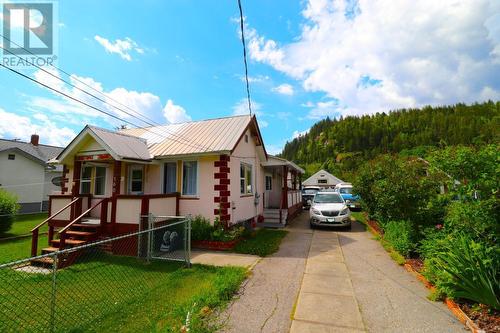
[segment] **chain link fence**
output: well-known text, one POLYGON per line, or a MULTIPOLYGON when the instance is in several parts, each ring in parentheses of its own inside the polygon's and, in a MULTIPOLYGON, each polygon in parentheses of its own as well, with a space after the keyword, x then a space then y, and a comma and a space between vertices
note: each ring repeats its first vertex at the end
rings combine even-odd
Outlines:
POLYGON ((157 217, 150 215, 142 217, 139 231, 82 245, 0 265, 0 332, 61 332, 116 331, 110 323, 120 318, 124 306, 147 305, 148 298, 154 297, 155 293, 168 293, 165 280, 165 272, 171 272, 184 266, 190 266, 190 219, 175 217, 157 217))

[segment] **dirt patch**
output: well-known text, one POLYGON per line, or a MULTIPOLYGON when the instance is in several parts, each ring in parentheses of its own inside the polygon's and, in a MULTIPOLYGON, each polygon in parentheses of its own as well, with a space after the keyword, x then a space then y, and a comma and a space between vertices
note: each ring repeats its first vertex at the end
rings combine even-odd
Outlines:
POLYGON ((422 259, 417 258, 415 259, 406 259, 406 264, 408 264, 417 272, 421 274, 424 269, 424 263, 422 259))
POLYGON ((383 235, 384 233, 382 229, 376 221, 372 220, 368 220, 367 223, 373 230, 380 235, 383 235))
POLYGON ((490 310, 484 306, 473 306, 472 304, 464 302, 458 303, 458 304, 462 311, 472 320, 478 325, 480 329, 488 333, 496 333, 500 332, 500 311, 490 310))

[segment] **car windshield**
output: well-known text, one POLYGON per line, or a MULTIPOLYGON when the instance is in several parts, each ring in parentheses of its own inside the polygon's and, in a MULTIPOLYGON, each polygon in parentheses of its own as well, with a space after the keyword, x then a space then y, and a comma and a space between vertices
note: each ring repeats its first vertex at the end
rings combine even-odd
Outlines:
POLYGON ((340 188, 340 193, 343 194, 352 194, 352 188, 348 187, 346 188, 340 188))
POLYGON ((343 199, 336 193, 319 193, 315 195, 314 200, 315 203, 343 203, 343 199))
POLYGON ((316 189, 304 189, 303 192, 305 194, 315 194, 320 190, 316 189))

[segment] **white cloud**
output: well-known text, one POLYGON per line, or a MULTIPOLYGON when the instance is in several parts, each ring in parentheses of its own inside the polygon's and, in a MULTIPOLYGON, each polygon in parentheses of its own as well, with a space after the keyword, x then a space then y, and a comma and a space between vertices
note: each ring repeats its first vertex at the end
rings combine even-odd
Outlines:
POLYGON ((93 38, 109 53, 114 53, 119 55, 123 60, 131 61, 132 57, 131 52, 134 51, 139 54, 144 54, 144 49, 138 45, 135 41, 128 37, 122 40, 121 39, 117 39, 113 42, 103 37, 97 35, 93 38))
MULTIPOLYGON (((245 115, 249 114, 249 111, 248 102, 247 98, 242 98, 241 100, 236 103, 233 107, 233 115, 245 115)), ((252 113, 258 116, 262 116, 264 114, 260 111, 261 109, 261 104, 257 102, 253 101, 251 101, 252 113)))
POLYGON ((311 129, 306 129, 308 130, 301 131, 295 130, 292 135, 292 140, 301 136, 302 136, 306 135, 309 131, 311 129))
POLYGON ((73 130, 67 127, 59 127, 44 114, 37 114, 33 116, 34 120, 28 117, 18 115, 18 114, 8 112, 0 108, 0 119, 3 119, 0 123, 0 137, 13 138, 18 138, 24 141, 29 141, 31 134, 39 134, 41 143, 46 144, 60 146, 64 146, 68 144, 70 140, 74 138, 76 134, 73 130))
POLYGON ((263 119, 259 120, 258 121, 258 125, 259 123, 260 128, 265 128, 269 126, 269 123, 265 120, 261 120, 263 119))
POLYGON ((323 102, 317 102, 315 105, 311 106, 311 109, 307 115, 307 118, 317 120, 322 119, 328 117, 335 117, 341 114, 343 110, 339 106, 338 100, 330 100, 323 102))
POLYGON ((281 94, 290 96, 294 94, 294 89, 292 85, 288 84, 282 84, 278 86, 273 88, 272 91, 281 94))
MULTIPOLYGON (((248 79, 249 83, 261 83, 270 80, 270 77, 266 75, 258 75, 254 76, 248 76, 248 79)), ((244 82, 246 82, 246 80, 245 76, 240 76, 240 80, 244 82)))
POLYGON ((351 1, 308 0, 302 13, 305 20, 300 35, 292 42, 283 44, 259 34, 254 28, 246 27, 250 57, 256 61, 267 64, 302 83, 304 90, 312 92, 323 92, 327 98, 340 100, 337 109, 316 106, 310 117, 320 117, 340 111, 344 114, 362 114, 404 107, 480 101, 489 96, 498 96, 500 88, 500 31, 497 18, 500 11, 500 2, 493 0, 436 1, 430 0, 417 1, 359 0, 357 9, 352 11, 351 1))
POLYGON ((169 99, 166 104, 163 110, 165 118, 170 122, 168 123, 180 123, 184 122, 191 121, 191 117, 189 116, 184 108, 178 105, 175 105, 171 99, 169 99))
POLYGON ((149 92, 140 92, 120 87, 110 90, 105 90, 102 84, 92 78, 72 75, 68 79, 76 88, 66 85, 55 78, 61 75, 56 71, 51 71, 52 76, 42 71, 36 71, 34 76, 68 95, 124 120, 122 121, 112 118, 105 114, 55 93, 53 97, 25 96, 27 109, 32 112, 37 113, 50 114, 51 119, 55 121, 80 126, 84 124, 98 124, 105 122, 113 127, 124 124, 128 121, 140 126, 147 126, 154 122, 163 123, 164 117, 171 122, 188 121, 192 119, 181 106, 175 105, 169 99, 165 105, 162 104, 160 97, 149 92), (104 101, 100 101, 81 91, 77 88, 84 90, 104 101))

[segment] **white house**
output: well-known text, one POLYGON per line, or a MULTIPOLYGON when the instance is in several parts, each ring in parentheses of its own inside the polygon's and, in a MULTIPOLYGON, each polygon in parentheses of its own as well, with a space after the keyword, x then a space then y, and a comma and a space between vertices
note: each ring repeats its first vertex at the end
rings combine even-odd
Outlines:
POLYGON ((48 210, 48 195, 55 193, 60 193, 61 189, 62 173, 62 166, 54 166, 47 164, 49 160, 57 156, 64 148, 39 144, 39 135, 31 135, 31 142, 23 142, 16 140, 12 140, 0 139, 0 188, 16 195, 20 206, 20 213, 28 213, 39 212, 48 210))
POLYGON ((336 185, 340 183, 345 183, 342 180, 334 176, 328 172, 324 170, 320 170, 304 181, 302 183, 303 186, 318 186, 324 188, 332 188, 336 185))

